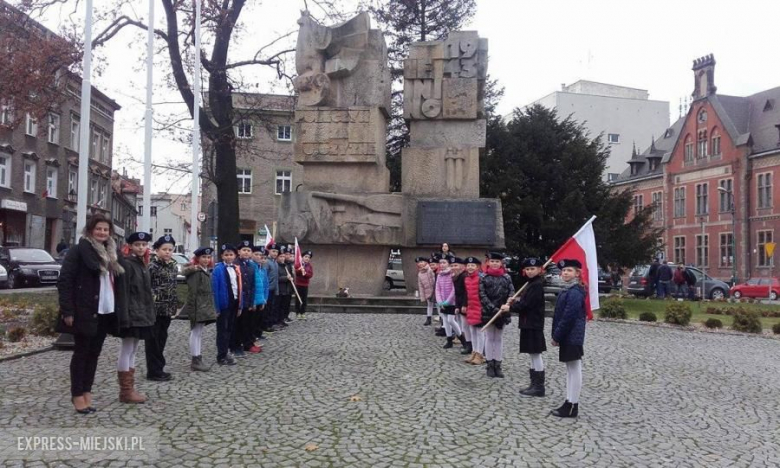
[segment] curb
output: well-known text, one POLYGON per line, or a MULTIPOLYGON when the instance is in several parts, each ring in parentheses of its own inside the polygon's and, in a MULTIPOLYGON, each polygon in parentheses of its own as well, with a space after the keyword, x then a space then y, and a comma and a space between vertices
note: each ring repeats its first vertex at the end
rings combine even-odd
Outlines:
POLYGON ((43 353, 49 351, 55 350, 53 344, 47 347, 19 354, 9 355, 11 356, 0 357, 0 363, 11 361, 43 353))
POLYGON ((721 329, 722 331, 711 330, 704 327, 697 327, 673 325, 665 326, 663 322, 644 322, 636 320, 627 320, 603 318, 597 318, 592 321, 598 322, 645 326, 657 328, 674 330, 697 333, 706 333, 714 335, 733 336, 738 336, 756 338, 761 338, 771 340, 780 340, 780 335, 764 334, 765 333, 758 334, 741 332, 728 329, 721 329))

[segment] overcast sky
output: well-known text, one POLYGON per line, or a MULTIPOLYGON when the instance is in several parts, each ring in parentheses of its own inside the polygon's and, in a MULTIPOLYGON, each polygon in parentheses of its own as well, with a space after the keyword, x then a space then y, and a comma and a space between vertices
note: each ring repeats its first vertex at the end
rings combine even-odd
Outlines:
MULTIPOLYGON (((616 0, 478 0, 477 14, 467 29, 474 29, 489 40, 489 73, 505 87, 505 95, 498 111, 503 114, 581 79, 645 89, 650 92, 650 99, 669 101, 671 122, 677 118, 680 99, 691 94, 693 87, 692 60, 713 52, 717 62, 715 80, 719 93, 743 96, 780 85, 780 63, 778 59, 780 2, 773 0, 655 0, 651 2, 616 0)), ((141 160, 143 156, 143 126, 145 87, 145 73, 142 61, 146 50, 143 34, 128 31, 116 38, 97 55, 103 70, 92 82, 122 105, 115 122, 115 168, 140 177, 142 167, 129 159, 141 160)), ((247 29, 232 48, 232 59, 239 60, 251 56, 258 47, 295 28, 303 0, 249 1, 250 6, 242 15, 247 29)), ((154 141, 154 163, 164 164, 170 160, 192 160, 188 146, 172 142, 166 133, 158 133, 154 141)), ((155 99, 157 116, 185 111, 178 95, 169 91, 161 80, 167 63, 159 61, 155 99)), ((253 92, 286 92, 286 88, 257 67, 245 74, 253 92)), ((169 173, 154 177, 154 190, 188 190, 189 178, 169 173)), ((66 19, 65 13, 50 11, 42 22, 56 31, 66 19)), ((146 0, 138 0, 138 17, 146 18, 146 0)), ((281 49, 294 43, 294 33, 288 41, 277 44, 281 49)), ((158 5, 158 24, 162 27, 162 8, 158 5)))

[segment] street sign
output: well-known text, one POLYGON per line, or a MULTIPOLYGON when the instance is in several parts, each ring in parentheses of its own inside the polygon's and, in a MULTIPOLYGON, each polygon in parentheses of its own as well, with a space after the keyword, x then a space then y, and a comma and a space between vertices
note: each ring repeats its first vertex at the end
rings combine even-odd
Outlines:
POLYGON ((197 220, 200 222, 204 222, 207 218, 207 217, 206 213, 202 212, 199 212, 197 216, 197 220))
POLYGON ((765 244, 765 252, 768 257, 772 257, 776 246, 776 243, 772 242, 769 242, 765 244))

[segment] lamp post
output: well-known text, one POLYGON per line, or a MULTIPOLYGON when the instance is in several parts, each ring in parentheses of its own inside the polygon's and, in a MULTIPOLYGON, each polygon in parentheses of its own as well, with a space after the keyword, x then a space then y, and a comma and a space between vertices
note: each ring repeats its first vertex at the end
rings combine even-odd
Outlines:
POLYGON ((732 257, 733 255, 732 264, 732 286, 737 285, 737 269, 736 262, 737 264, 736 247, 736 216, 734 198, 733 189, 727 189, 724 187, 718 187, 718 191, 727 194, 730 202, 730 211, 732 215, 732 257))

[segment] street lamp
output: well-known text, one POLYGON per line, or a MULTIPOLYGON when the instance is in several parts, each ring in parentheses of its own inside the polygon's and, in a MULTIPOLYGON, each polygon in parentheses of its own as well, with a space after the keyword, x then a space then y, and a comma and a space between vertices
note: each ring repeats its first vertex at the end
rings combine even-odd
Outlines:
POLYGON ((730 202, 730 211, 732 215, 732 254, 733 258, 732 263, 732 286, 737 284, 736 251, 736 218, 733 189, 727 189, 724 187, 718 187, 717 190, 723 193, 727 194, 730 202))

